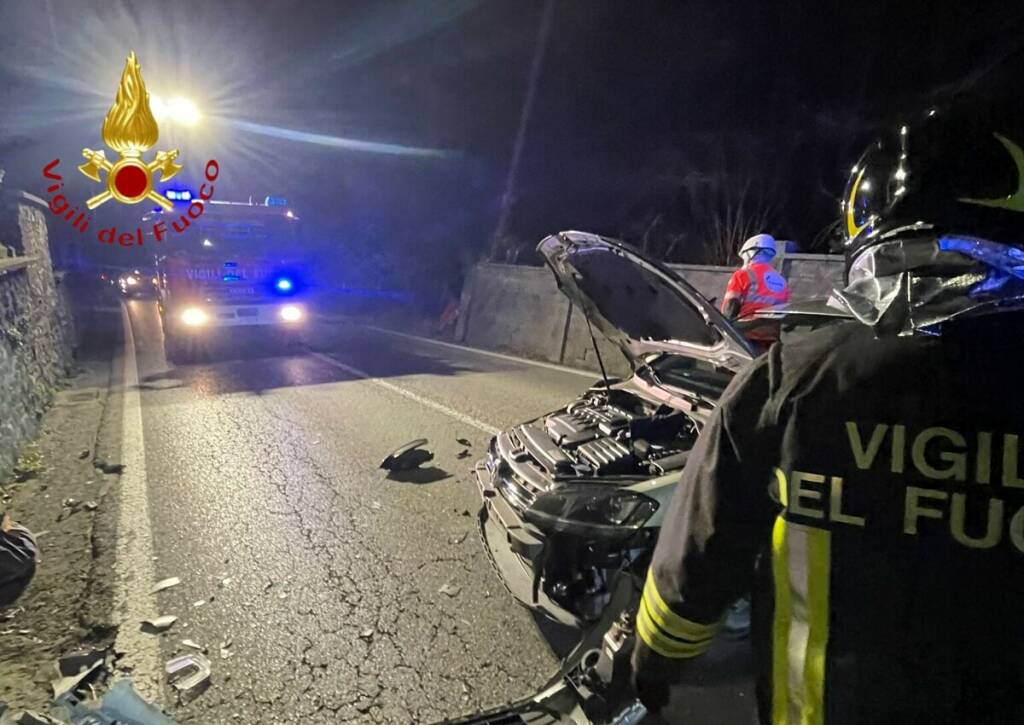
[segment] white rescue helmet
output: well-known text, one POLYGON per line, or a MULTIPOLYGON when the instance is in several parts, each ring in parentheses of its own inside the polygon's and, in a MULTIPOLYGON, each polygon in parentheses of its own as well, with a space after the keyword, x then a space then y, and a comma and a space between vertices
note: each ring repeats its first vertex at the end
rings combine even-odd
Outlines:
POLYGON ((748 262, 760 251, 770 251, 773 258, 777 251, 776 240, 771 235, 762 233, 752 236, 745 241, 739 250, 739 254, 744 263, 748 262))

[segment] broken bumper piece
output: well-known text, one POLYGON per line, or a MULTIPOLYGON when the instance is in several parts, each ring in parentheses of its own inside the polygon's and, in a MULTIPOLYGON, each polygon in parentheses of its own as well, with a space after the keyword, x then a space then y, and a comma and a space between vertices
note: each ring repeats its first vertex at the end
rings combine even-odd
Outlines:
POLYGON ((480 530, 485 550, 500 579, 516 601, 531 610, 537 610, 549 618, 569 627, 581 627, 583 623, 570 612, 549 598, 543 590, 537 578, 545 545, 543 534, 522 519, 500 494, 494 486, 492 474, 483 463, 478 463, 474 471, 483 501, 483 506, 480 512, 480 530))
POLYGON ((211 673, 211 664, 205 656, 197 653, 190 653, 175 658, 167 662, 165 668, 172 686, 178 691, 183 700, 189 700, 201 694, 208 686, 211 673))

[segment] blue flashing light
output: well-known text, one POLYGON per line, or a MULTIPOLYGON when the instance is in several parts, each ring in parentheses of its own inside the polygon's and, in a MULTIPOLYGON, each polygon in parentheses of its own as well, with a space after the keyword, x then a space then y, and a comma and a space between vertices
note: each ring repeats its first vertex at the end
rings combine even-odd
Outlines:
POLYGON ((188 202, 192 200, 193 196, 191 191, 186 189, 167 189, 164 193, 167 198, 172 201, 177 201, 188 202))
POLYGON ((294 287, 293 281, 287 277, 280 277, 275 282, 275 287, 279 292, 286 293, 292 291, 294 287))

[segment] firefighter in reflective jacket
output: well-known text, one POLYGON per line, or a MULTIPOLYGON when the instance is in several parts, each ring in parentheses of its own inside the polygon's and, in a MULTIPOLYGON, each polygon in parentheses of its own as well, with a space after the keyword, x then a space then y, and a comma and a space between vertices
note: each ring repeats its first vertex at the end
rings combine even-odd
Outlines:
MULTIPOLYGON (((759 310, 789 302, 790 292, 786 279, 771 265, 777 250, 775 239, 767 234, 758 234, 745 241, 739 252, 743 265, 733 273, 728 283, 721 307, 723 314, 730 319, 749 319, 759 310)), ((771 343, 777 336, 777 331, 771 327, 761 328, 752 328, 744 334, 754 342, 771 343)))
POLYGON ((1021 376, 1024 345, 1024 106, 1018 94, 1007 113, 973 103, 963 111, 940 111, 893 130, 862 157, 851 174, 843 205, 847 265, 845 289, 835 291, 849 318, 780 342, 735 377, 702 432, 665 516, 640 603, 633 663, 634 688, 647 707, 671 723, 700 690, 704 658, 732 601, 751 591, 759 722, 781 725, 1024 723, 1024 427, 1021 376))

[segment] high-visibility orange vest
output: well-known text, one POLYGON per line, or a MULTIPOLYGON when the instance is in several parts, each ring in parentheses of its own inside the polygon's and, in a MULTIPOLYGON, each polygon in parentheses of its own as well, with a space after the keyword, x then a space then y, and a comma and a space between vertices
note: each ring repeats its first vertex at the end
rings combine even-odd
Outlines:
POLYGON ((722 310, 725 311, 733 299, 739 299, 741 304, 737 319, 752 317, 758 310, 788 302, 790 298, 790 289, 785 279, 771 264, 756 262, 735 271, 729 281, 722 304, 722 310))

